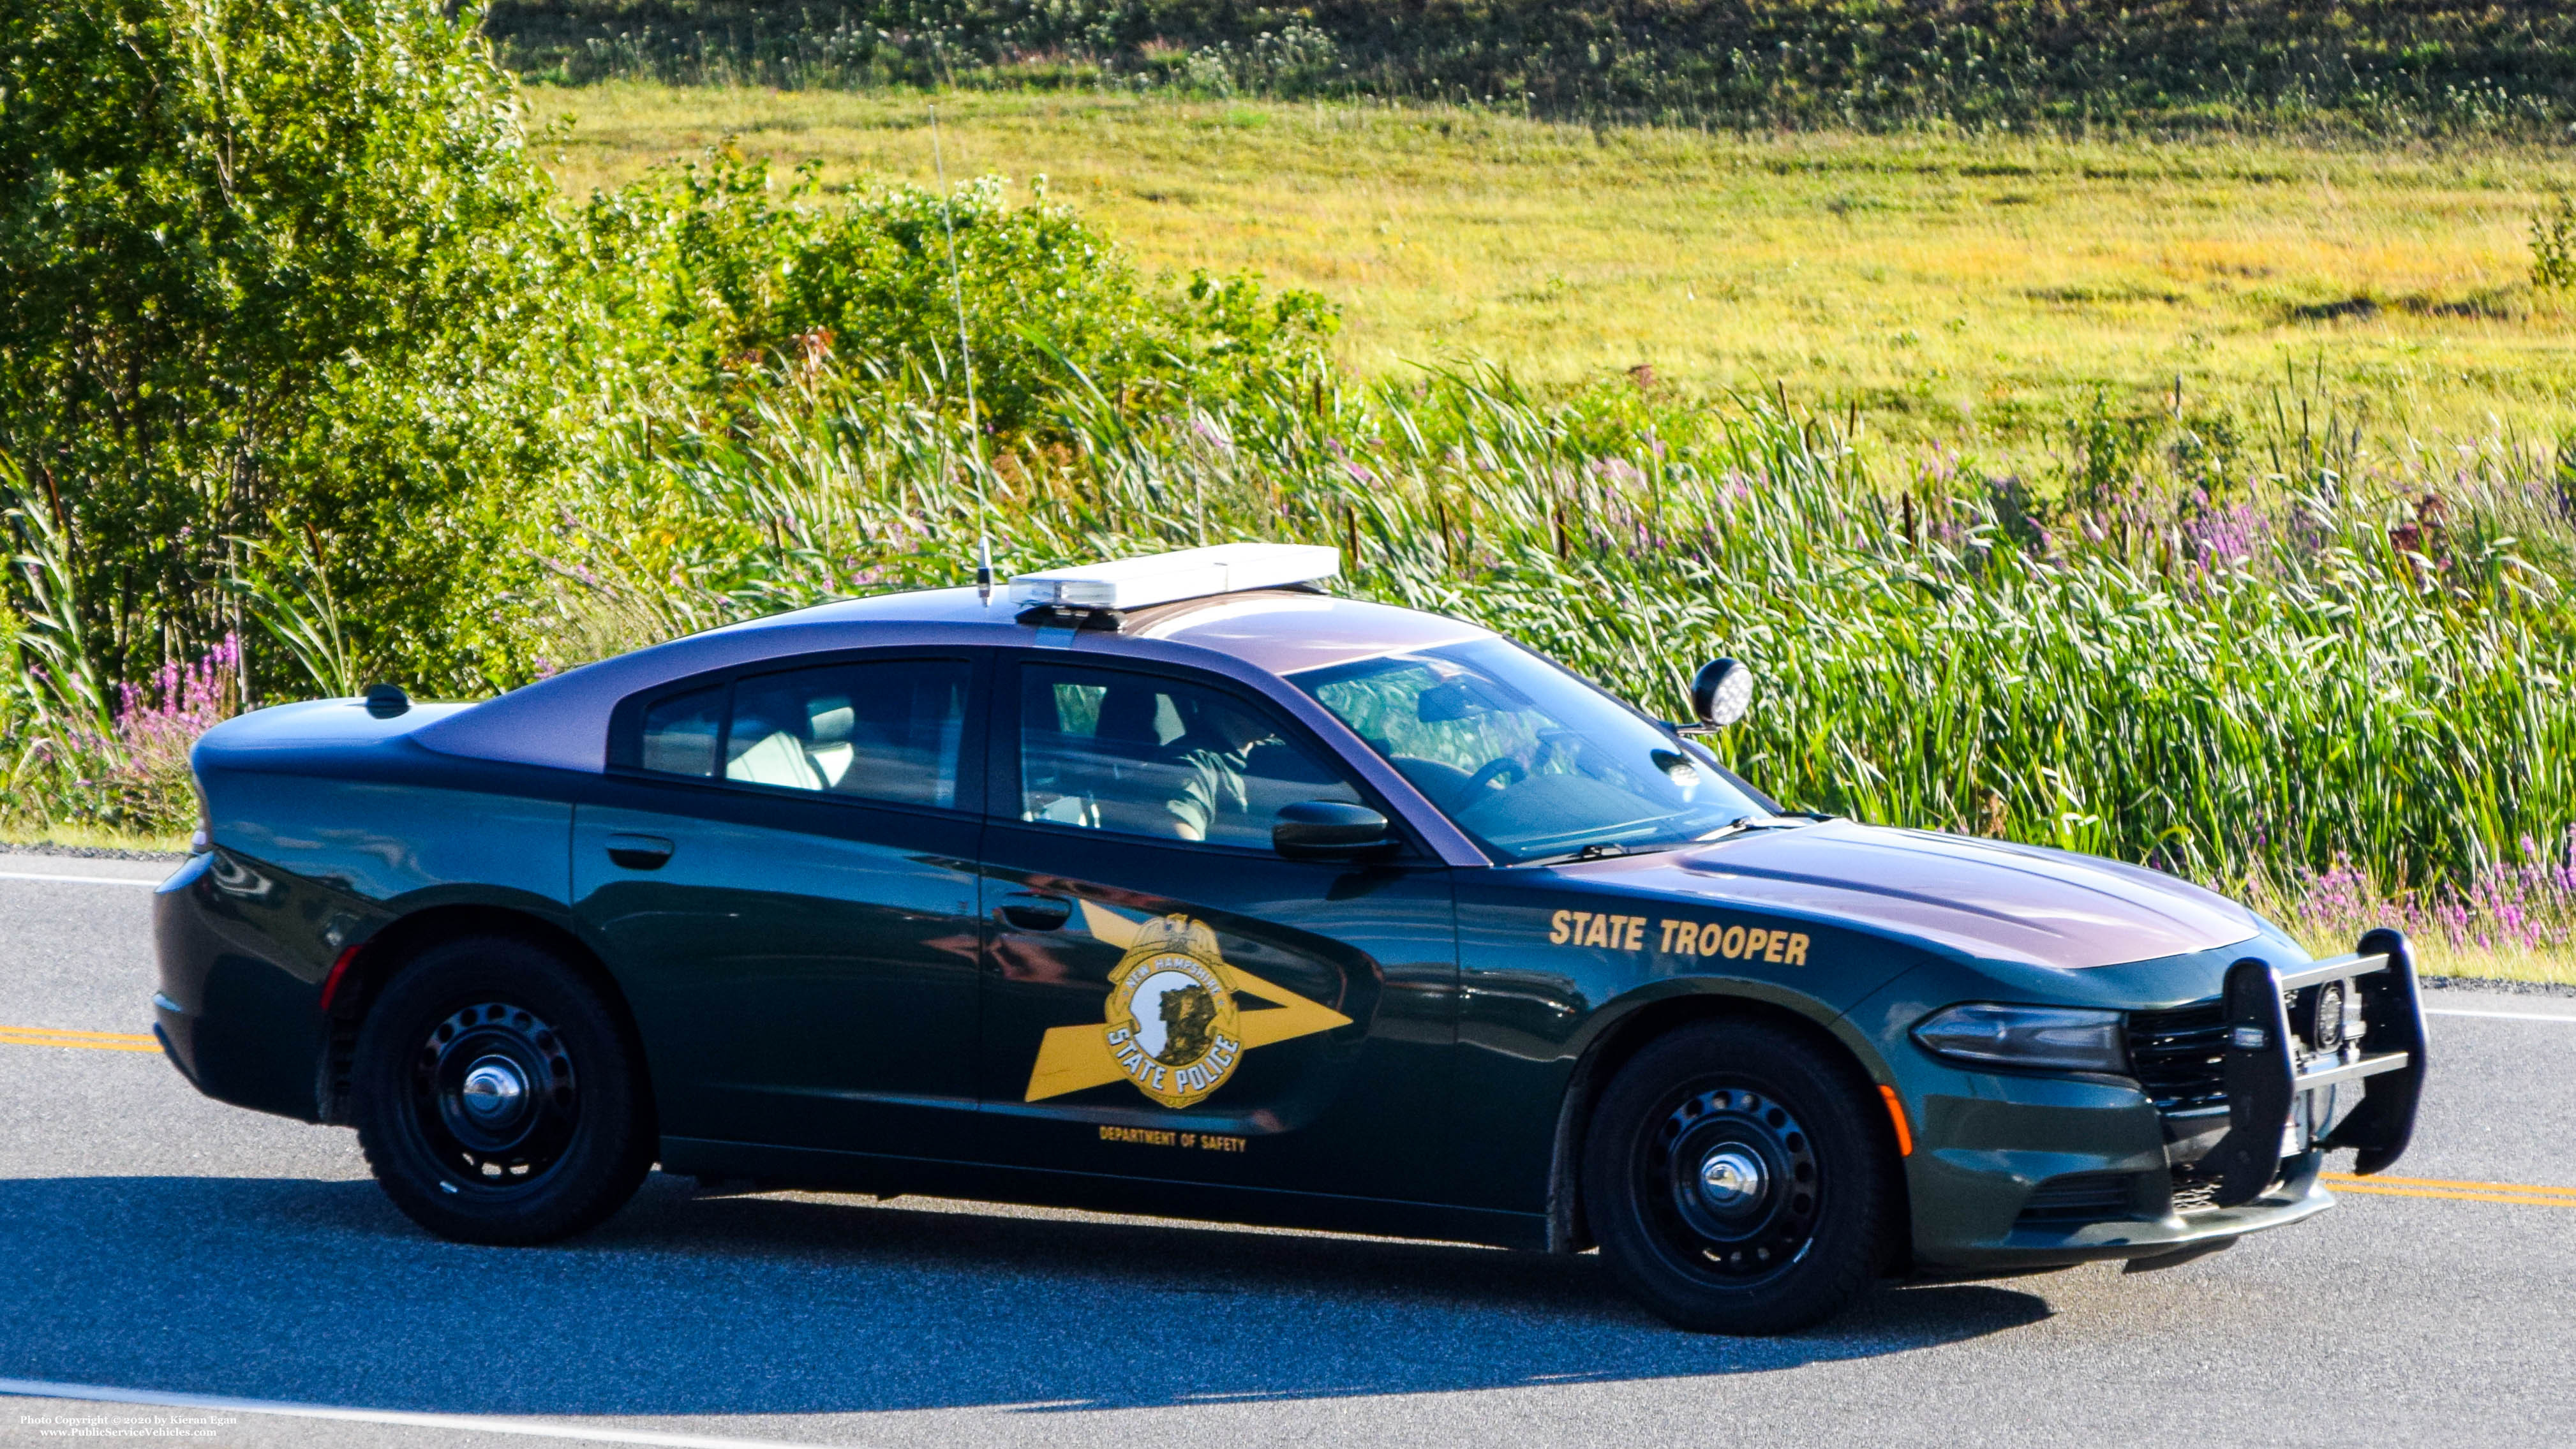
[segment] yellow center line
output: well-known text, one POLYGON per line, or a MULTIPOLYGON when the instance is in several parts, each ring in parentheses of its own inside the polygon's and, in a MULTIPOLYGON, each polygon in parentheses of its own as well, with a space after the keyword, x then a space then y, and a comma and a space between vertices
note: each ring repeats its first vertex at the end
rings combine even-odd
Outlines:
POLYGON ((16 1025, 0 1023, 0 1031, 16 1034, 86 1038, 121 1041, 152 1040, 149 1033, 122 1032, 16 1025))
POLYGON ((2387 1175, 2360 1176, 2340 1173, 2327 1173, 2322 1175, 2326 1182, 2342 1185, 2377 1186, 2396 1186, 2458 1190, 2485 1190, 2515 1193, 2576 1196, 2576 1186, 2533 1185, 2469 1180, 2428 1179, 2387 1175))
POLYGON ((0 1024, 0 1045, 23 1045, 134 1052, 158 1052, 160 1048, 155 1038, 149 1034, 126 1032, 112 1032, 0 1024))
POLYGON ((2362 1177, 2331 1173, 2323 1175, 2323 1180, 2339 1193, 2455 1200, 2576 1208, 2576 1188, 2433 1179, 2362 1177))

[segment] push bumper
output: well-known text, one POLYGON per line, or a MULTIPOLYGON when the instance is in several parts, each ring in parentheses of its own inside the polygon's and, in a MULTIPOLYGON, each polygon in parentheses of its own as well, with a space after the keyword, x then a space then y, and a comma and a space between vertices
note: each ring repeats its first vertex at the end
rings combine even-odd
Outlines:
POLYGON ((2410 1142, 2427 1064, 2425 1023, 2410 949, 2401 932, 2380 929, 2364 937, 2359 951, 2284 973, 2257 958, 2238 961, 2228 972, 2224 997, 2228 1028, 2223 1070, 2229 1105, 2229 1131, 2208 1156, 2220 1175, 2214 1201, 2223 1207, 2254 1201, 2276 1177, 2284 1155, 2305 1145, 2301 1134, 2312 1131, 2322 1149, 2356 1149, 2355 1173, 2370 1175, 2395 1164, 2410 1142), (2362 1102, 2328 1130, 2332 1090, 2357 1082, 2363 1090, 2362 1102))

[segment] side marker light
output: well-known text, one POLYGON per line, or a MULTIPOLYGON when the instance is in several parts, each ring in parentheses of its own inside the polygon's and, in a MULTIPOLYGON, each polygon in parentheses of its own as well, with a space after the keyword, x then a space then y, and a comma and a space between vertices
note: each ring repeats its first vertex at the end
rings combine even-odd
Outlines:
POLYGON ((361 949, 361 945, 351 945, 342 951, 327 974, 320 993, 319 1006, 321 1011, 326 1014, 331 1010, 335 997, 345 978, 348 969, 361 949))
POLYGON ((1901 1157, 1910 1156, 1913 1150, 1913 1141, 1907 1119, 1901 1102, 1894 1088, 1890 1085, 1882 1084, 1877 1088, 1885 1103, 1892 1122, 1901 1157))

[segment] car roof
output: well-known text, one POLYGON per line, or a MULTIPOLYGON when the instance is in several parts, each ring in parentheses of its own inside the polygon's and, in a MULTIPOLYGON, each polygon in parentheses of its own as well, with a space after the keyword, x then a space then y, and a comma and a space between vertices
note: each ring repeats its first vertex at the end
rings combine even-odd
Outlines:
POLYGON ((610 716, 619 702, 639 692, 705 673, 815 653, 875 647, 1027 646, 1041 643, 1040 624, 1056 624, 1049 637, 1092 659, 1125 658, 1222 667, 1227 660, 1264 675, 1278 676, 1493 636, 1485 629, 1447 616, 1298 589, 1264 589, 1195 598, 1112 616, 1083 616, 1077 629, 1062 628, 1071 619, 1018 610, 1002 592, 965 587, 839 601, 723 627, 593 663, 456 712, 420 727, 413 739, 442 753, 590 772, 603 770, 610 716))

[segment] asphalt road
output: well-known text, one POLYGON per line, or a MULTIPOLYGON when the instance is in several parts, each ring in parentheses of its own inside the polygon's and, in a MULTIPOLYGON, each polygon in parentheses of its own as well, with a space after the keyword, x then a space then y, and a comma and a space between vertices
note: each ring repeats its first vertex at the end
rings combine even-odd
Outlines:
POLYGON ((397 1215, 367 1179, 352 1134, 254 1115, 201 1100, 156 1053, 46 1044, 31 1033, 144 1031, 151 974, 146 890, 14 875, 156 878, 165 867, 0 855, 0 1390, 56 1383, 265 1401, 348 1418, 24 1397, 0 1399, 0 1443, 58 1444, 108 1436, 218 1445, 510 1445, 546 1435, 670 1444, 719 1440, 858 1445, 1832 1445, 2568 1444, 2576 1428, 2576 998, 2439 992, 2435 1075, 2408 1177, 2563 1189, 2526 1203, 2475 1185, 2422 1189, 2445 1196, 2350 1195, 2330 1214, 2185 1266, 2134 1276, 2105 1267, 1988 1283, 1887 1289, 1828 1328, 1769 1342, 1687 1337, 1631 1308, 1596 1260, 969 1205, 786 1194, 710 1199, 664 1177, 599 1233, 549 1250, 482 1250, 434 1242, 397 1215))

